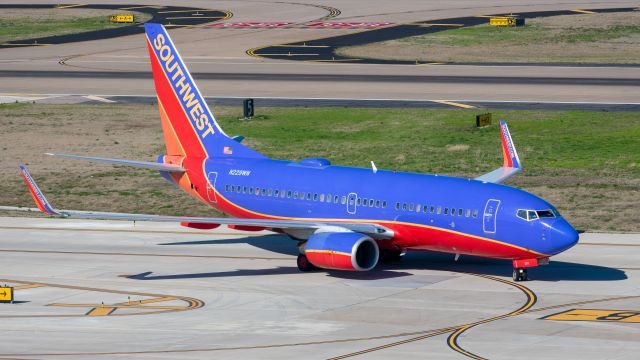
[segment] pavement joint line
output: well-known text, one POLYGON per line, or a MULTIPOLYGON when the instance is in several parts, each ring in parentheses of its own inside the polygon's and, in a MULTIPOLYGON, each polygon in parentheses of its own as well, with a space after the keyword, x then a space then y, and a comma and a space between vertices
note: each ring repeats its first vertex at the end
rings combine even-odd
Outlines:
POLYGON ((325 45, 293 45, 281 44, 277 44, 275 45, 271 45, 274 47, 283 47, 302 48, 326 48, 330 46, 325 45))
POLYGON ((195 19, 193 18, 202 19, 222 19, 225 17, 217 16, 184 16, 182 17, 167 17, 166 19, 172 20, 185 19, 195 19))

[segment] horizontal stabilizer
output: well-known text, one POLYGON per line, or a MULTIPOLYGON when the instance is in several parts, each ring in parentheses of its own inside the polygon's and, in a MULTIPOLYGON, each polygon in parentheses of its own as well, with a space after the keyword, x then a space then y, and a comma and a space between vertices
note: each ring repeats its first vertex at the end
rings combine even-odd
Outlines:
POLYGON ((62 154, 46 153, 46 155, 68 158, 100 162, 108 163, 116 165, 120 165, 144 168, 161 171, 176 172, 184 172, 185 170, 180 166, 175 165, 152 162, 137 161, 131 160, 117 159, 97 157, 83 156, 78 155, 62 154))

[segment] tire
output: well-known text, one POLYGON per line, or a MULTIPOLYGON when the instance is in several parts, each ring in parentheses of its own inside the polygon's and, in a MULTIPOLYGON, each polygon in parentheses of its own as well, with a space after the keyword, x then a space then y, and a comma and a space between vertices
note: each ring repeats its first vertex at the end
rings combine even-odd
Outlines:
POLYGON ((513 281, 519 282, 517 281, 519 281, 519 277, 518 270, 516 269, 513 270, 513 276, 512 274, 513 281))
POLYGON ((305 255, 300 254, 297 258, 297 263, 298 269, 302 272, 310 272, 316 269, 316 268, 308 259, 305 255))

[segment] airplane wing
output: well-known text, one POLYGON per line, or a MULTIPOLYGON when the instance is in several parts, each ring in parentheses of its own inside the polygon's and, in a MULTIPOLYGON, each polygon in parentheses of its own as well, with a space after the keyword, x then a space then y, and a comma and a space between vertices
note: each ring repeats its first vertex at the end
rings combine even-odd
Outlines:
POLYGON ((504 159, 503 166, 479 177, 474 179, 478 181, 496 183, 501 183, 505 181, 522 170, 522 167, 510 134, 506 122, 502 121, 500 123, 502 144, 503 156, 504 159))
POLYGON ((83 156, 77 155, 64 154, 46 153, 46 155, 53 156, 76 159, 107 163, 117 165, 122 165, 145 168, 155 170, 173 172, 184 172, 185 170, 180 166, 175 165, 151 162, 137 161, 131 160, 117 159, 98 157, 83 156))
POLYGON ((393 231, 383 226, 371 223, 341 222, 332 222, 297 220, 261 219, 219 218, 172 216, 123 213, 65 210, 56 209, 49 203, 36 183, 24 166, 20 167, 23 178, 39 210, 50 215, 68 218, 112 220, 145 221, 172 222, 184 222, 204 224, 216 224, 249 226, 273 229, 307 229, 312 230, 329 227, 337 227, 369 235, 376 239, 389 239, 393 237, 393 231))

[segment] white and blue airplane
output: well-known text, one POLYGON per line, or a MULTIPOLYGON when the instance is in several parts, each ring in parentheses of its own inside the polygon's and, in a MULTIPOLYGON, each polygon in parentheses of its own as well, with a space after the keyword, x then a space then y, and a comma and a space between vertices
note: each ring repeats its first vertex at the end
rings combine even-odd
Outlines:
POLYGON ((297 162, 272 159, 242 144, 240 139, 227 136, 216 121, 163 26, 158 24, 144 24, 167 153, 158 157, 157 162, 149 162, 59 154, 51 155, 153 169, 196 199, 232 217, 219 218, 167 216, 68 210, 59 210, 52 207, 25 168, 21 166, 22 175, 39 209, 47 214, 68 218, 134 220, 181 222, 185 226, 201 229, 212 229, 224 224, 240 230, 270 230, 288 235, 297 240, 300 253, 296 262, 301 271, 310 271, 316 268, 358 271, 372 270, 381 259, 399 259, 407 250, 425 250, 449 253, 512 260, 514 281, 527 280, 527 268, 547 264, 550 257, 574 246, 580 236, 550 203, 528 192, 500 184, 523 169, 505 122, 500 123, 504 163, 500 168, 474 179, 390 171, 365 168, 336 166, 322 158, 308 158, 297 162))

